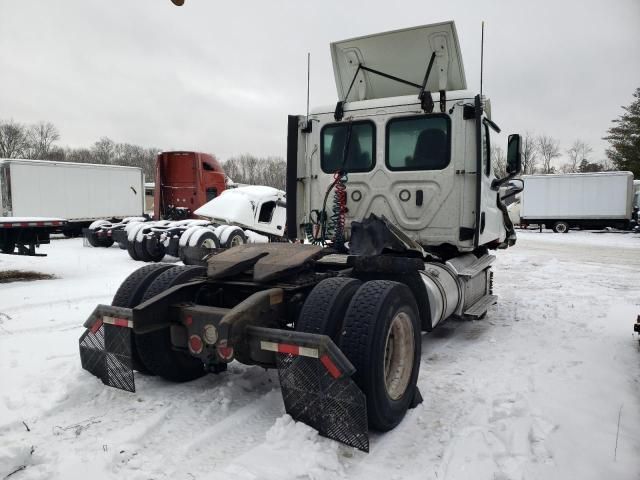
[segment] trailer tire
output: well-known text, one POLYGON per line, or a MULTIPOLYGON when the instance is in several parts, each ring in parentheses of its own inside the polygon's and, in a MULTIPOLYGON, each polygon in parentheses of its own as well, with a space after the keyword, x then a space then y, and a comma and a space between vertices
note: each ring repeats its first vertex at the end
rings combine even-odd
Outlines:
POLYGON ((149 259, 154 262, 160 262, 164 257, 166 253, 166 249, 163 243, 159 239, 159 238, 154 235, 150 237, 145 237, 142 241, 142 247, 146 253, 149 259))
POLYGON ((558 221, 560 222, 555 222, 553 226, 553 231, 557 233, 568 233, 569 229, 569 227, 568 223, 563 221, 558 221))
POLYGON ((16 243, 14 240, 9 239, 4 241, 6 242, 0 243, 0 250, 5 254, 9 254, 13 253, 15 249, 16 243))
MULTIPOLYGON (((173 268, 174 264, 162 264, 161 263, 141 267, 129 275, 122 283, 118 289, 112 301, 112 306, 128 308, 132 308, 141 303, 144 294, 151 283, 161 274, 168 269, 173 268)), ((150 371, 140 359, 136 348, 135 335, 133 335, 134 339, 132 342, 132 360, 133 368, 142 373, 150 373, 150 371)))
MULTIPOLYGON (((153 373, 167 380, 175 382, 185 382, 193 380, 202 376, 206 373, 203 362, 199 359, 191 356, 187 353, 175 350, 172 345, 170 327, 150 333, 135 336, 136 347, 141 360, 153 373)), ((197 266, 178 266, 162 273, 150 284, 141 300, 145 301, 176 285, 185 283, 199 276, 206 275, 206 268, 197 266)))
POLYGON ((361 285, 361 281, 353 278, 343 277, 335 277, 323 280, 315 286, 305 300, 296 324, 296 331, 309 333, 324 334, 337 341, 345 316, 347 309, 352 298, 361 285))
POLYGON ((420 363, 421 346, 420 325, 418 310, 414 296, 406 285, 397 282, 382 280, 375 280, 364 283, 358 290, 352 299, 348 308, 340 339, 340 348, 356 369, 352 378, 366 396, 368 421, 370 428, 381 431, 387 431, 393 428, 401 421, 412 402, 416 393, 416 386, 420 363))

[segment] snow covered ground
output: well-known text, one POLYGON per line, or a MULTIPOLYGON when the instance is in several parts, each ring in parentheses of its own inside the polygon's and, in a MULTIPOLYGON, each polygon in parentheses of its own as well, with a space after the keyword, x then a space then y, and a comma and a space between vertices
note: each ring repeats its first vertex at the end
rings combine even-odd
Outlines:
POLYGON ((640 235, 631 234, 573 232, 566 234, 520 232, 518 246, 496 255, 495 289, 501 300, 484 320, 472 322, 450 321, 423 338, 423 357, 418 385, 425 399, 392 433, 372 435, 371 453, 367 455, 323 438, 306 425, 295 423, 284 414, 276 373, 234 364, 227 373, 176 386, 154 377, 136 376, 137 392, 132 394, 109 388, 80 368, 77 340, 83 330, 81 324, 97 303, 108 303, 126 275, 141 265, 116 247, 106 249, 83 248, 81 239, 57 240, 41 249, 49 257, 35 258, 0 255, 0 270, 23 269, 55 274, 58 279, 0 284, 0 479, 24 465, 11 479, 219 479, 359 478, 410 479, 638 479, 640 472, 640 350, 631 328, 640 309, 640 235))

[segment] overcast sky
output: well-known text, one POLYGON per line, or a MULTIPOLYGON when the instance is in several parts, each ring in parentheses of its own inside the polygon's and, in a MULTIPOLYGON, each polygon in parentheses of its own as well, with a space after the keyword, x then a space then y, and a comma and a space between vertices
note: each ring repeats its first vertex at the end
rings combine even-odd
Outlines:
MULTIPOLYGON (((223 159, 246 151, 261 156, 286 154, 286 114, 304 113, 306 98, 306 52, 311 52, 311 105, 332 104, 337 100, 329 50, 329 42, 372 33, 449 20, 456 21, 469 90, 479 90, 480 24, 485 20, 485 94, 491 98, 493 118, 507 133, 545 133, 558 138, 564 151, 578 137, 594 146, 593 161, 603 157, 607 143, 601 140, 612 121, 632 99, 632 93, 640 84, 640 0, 576 1, 371 1, 252 1, 186 0, 184 7, 176 7, 168 0, 0 0, 0 118, 29 123, 44 120, 53 122, 60 129, 62 145, 89 146, 101 136, 145 146, 213 152, 223 159)), ((498 140, 506 145, 505 134, 498 140)))

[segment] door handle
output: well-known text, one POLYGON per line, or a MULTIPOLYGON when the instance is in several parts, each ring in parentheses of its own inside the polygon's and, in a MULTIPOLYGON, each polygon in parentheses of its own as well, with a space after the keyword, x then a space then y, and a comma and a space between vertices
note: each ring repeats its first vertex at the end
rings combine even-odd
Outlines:
POLYGON ((416 198, 415 203, 416 201, 416 206, 420 206, 419 207, 423 205, 423 191, 420 189, 419 188, 416 192, 416 198))

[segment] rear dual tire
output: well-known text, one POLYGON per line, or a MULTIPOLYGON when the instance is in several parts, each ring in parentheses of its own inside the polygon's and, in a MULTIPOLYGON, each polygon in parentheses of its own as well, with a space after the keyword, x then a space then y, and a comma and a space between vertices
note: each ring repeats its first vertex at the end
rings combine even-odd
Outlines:
POLYGON ((296 326, 297 331, 329 335, 334 340, 356 369, 353 379, 366 396, 369 427, 383 432, 394 428, 402 419, 413 402, 416 393, 421 351, 420 323, 417 304, 410 289, 402 283, 380 280, 370 281, 363 284, 358 280, 349 278, 334 278, 321 281, 311 292, 305 301, 296 326))
POLYGON ((130 257, 134 260, 148 262, 160 262, 164 257, 166 253, 166 248, 155 235, 150 237, 144 237, 140 240, 136 239, 129 241, 126 247, 130 257))
MULTIPOLYGON (((97 220, 92 223, 88 228, 89 231, 87 232, 86 237, 89 244, 94 247, 99 247, 108 248, 113 245, 114 241, 111 237, 98 236, 98 235, 96 230, 101 226, 110 224, 105 220, 97 220)), ((68 235, 66 234, 73 231, 69 230, 68 232, 63 232, 66 236, 70 237, 74 235, 68 235)))
MULTIPOLYGON (((193 357, 188 353, 174 349, 171 340, 171 328, 167 327, 147 334, 140 334, 134 335, 134 341, 140 360, 149 371, 167 380, 174 382, 184 382, 193 380, 205 375, 204 365, 200 359, 193 357)), ((178 266, 166 270, 156 277, 146 290, 140 302, 146 301, 174 286, 186 283, 196 278, 206 276, 206 268, 195 266, 178 266)))
MULTIPOLYGON (((154 264, 142 267, 130 274, 122 283, 118 289, 112 301, 112 306, 128 308, 132 308, 140 304, 147 289, 157 277, 167 270, 174 267, 174 265, 168 264, 154 264)), ((151 373, 150 371, 141 360, 137 351, 135 341, 132 341, 132 363, 133 369, 143 373, 151 373)))
POLYGON ((421 348, 420 325, 417 305, 412 293, 406 285, 396 282, 382 280, 368 281, 360 287, 350 302, 341 334, 339 346, 356 369, 353 379, 366 396, 369 427, 381 431, 387 431, 395 427, 403 418, 414 399, 420 363, 421 348))

